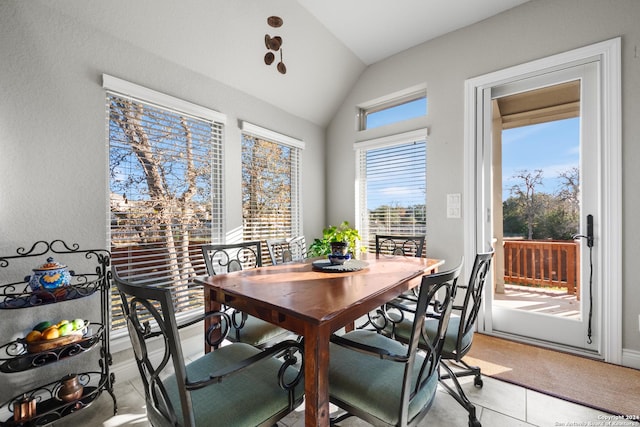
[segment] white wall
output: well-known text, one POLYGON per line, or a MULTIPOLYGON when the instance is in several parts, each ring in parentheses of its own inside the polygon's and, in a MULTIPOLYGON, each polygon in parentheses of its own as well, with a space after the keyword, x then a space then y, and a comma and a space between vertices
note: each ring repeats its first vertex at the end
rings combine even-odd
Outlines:
POLYGON ((343 219, 354 220, 354 188, 342 186, 338 183, 355 178, 353 142, 390 132, 380 128, 364 132, 356 132, 354 117, 357 105, 418 84, 427 84, 429 117, 394 126, 392 132, 405 131, 427 126, 430 130, 427 148, 427 245, 430 256, 456 261, 463 253, 463 219, 447 219, 445 209, 446 193, 463 193, 464 80, 515 65, 616 37, 622 36, 623 158, 623 348, 640 360, 640 334, 638 327, 640 292, 633 263, 640 255, 640 249, 634 237, 640 233, 640 223, 635 219, 640 197, 636 188, 640 175, 633 162, 640 157, 640 145, 634 140, 640 131, 640 53, 635 49, 640 43, 640 3, 636 0, 535 0, 476 24, 415 47, 371 66, 366 70, 345 100, 327 130, 327 188, 340 188, 342 191, 329 191, 327 198, 328 223, 337 223, 343 219))
MULTIPOLYGON (((35 2, 0 2, 0 254, 14 254, 18 247, 31 245, 33 241, 59 239, 78 244, 83 248, 108 248, 108 155, 106 139, 105 91, 101 88, 103 72, 227 114, 225 156, 226 231, 241 227, 240 136, 237 120, 242 119, 303 140, 307 146, 302 155, 304 233, 309 241, 324 225, 324 129, 258 100, 253 97, 135 47, 123 40, 98 32, 35 2)), ((75 302, 65 302, 56 308, 65 314, 36 309, 13 311, 0 309, 0 337, 12 337, 16 331, 29 330, 36 318, 46 319, 55 316, 74 318, 75 302)), ((1 402, 15 391, 8 384, 23 384, 24 375, 0 375, 1 402)))
POLYGON ((0 142, 2 149, 0 156, 0 247, 11 249, 35 239, 63 238, 84 245, 103 246, 107 243, 108 195, 105 96, 101 83, 102 72, 223 112, 228 118, 225 137, 226 163, 227 228, 232 229, 241 225, 240 180, 240 133, 236 122, 241 119, 305 140, 306 146, 302 159, 305 234, 310 236, 324 225, 323 193, 324 157, 324 129, 275 108, 255 98, 134 47, 126 42, 96 31, 45 7, 31 6, 29 2, 0 3, 0 142))

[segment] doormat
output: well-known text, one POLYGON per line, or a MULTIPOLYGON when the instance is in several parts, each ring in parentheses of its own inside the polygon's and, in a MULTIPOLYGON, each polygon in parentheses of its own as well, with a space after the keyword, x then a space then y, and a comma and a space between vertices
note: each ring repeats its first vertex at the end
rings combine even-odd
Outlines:
POLYGON ((476 333, 471 350, 464 359, 468 364, 481 367, 482 374, 571 402, 616 415, 631 417, 640 417, 640 370, 620 366, 562 352, 476 333))

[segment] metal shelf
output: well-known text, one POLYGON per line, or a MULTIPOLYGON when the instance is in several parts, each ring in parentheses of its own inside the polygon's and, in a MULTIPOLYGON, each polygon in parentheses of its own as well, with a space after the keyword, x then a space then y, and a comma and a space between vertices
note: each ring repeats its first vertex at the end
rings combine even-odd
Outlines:
POLYGON ((19 395, 4 404, 0 409, 3 413, 7 411, 13 413, 14 405, 19 403, 23 397, 32 398, 36 399, 36 414, 31 419, 24 421, 15 421, 13 415, 4 422, 0 422, 0 426, 42 426, 58 420, 70 414, 83 409, 91 405, 101 394, 103 390, 108 390, 109 380, 102 372, 86 372, 78 374, 79 382, 84 386, 83 393, 80 399, 70 402, 61 401, 57 396, 62 384, 60 380, 47 384, 19 395))
POLYGON ((104 390, 109 393, 113 401, 114 416, 117 412, 117 403, 113 390, 114 374, 109 372, 112 361, 109 338, 110 286, 111 273, 109 269, 111 256, 109 251, 102 249, 81 250, 78 244, 69 245, 62 240, 38 241, 29 248, 18 248, 15 255, 4 256, 0 255, 0 269, 9 280, 15 280, 30 258, 62 253, 64 257, 83 257, 83 263, 95 263, 95 273, 80 274, 70 271, 71 279, 69 285, 47 290, 43 289, 31 290, 27 278, 11 283, 0 284, 0 317, 8 310, 23 309, 36 309, 44 305, 60 303, 100 293, 100 323, 90 322, 91 329, 86 332, 81 339, 49 350, 31 353, 23 338, 17 339, 0 347, 0 372, 10 374, 48 365, 67 358, 83 354, 98 346, 100 350, 100 372, 87 372, 78 374, 79 382, 84 386, 82 398, 72 402, 61 401, 57 398, 62 382, 58 380, 31 390, 20 393, 0 406, 0 417, 4 418, 6 414, 13 414, 15 405, 25 397, 36 400, 36 414, 26 421, 15 421, 13 416, 4 422, 0 421, 0 427, 21 425, 28 426, 38 426, 48 424, 65 416, 89 406, 104 390))
POLYGON ((0 347, 0 372, 9 373, 20 372, 54 363, 60 360, 78 355, 93 349, 101 340, 104 326, 100 324, 91 324, 92 327, 98 327, 96 331, 92 329, 84 335, 82 339, 62 346, 35 353, 30 353, 26 342, 21 338, 6 344, 0 347))

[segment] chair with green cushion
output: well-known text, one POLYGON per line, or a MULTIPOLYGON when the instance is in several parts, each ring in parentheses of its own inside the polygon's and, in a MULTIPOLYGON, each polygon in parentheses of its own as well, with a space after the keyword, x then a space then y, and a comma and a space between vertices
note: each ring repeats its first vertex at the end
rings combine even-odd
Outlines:
MULTIPOLYGON (((246 241, 237 243, 216 245, 206 244, 201 247, 207 270, 209 275, 225 274, 250 268, 262 267, 262 246, 260 241, 246 241)), ((227 339, 233 342, 243 342, 261 348, 268 346, 272 342, 283 339, 288 335, 292 333, 271 323, 262 320, 237 310, 230 308, 226 311, 231 317, 231 329, 227 339)))
POLYGON ((331 421, 337 423, 350 416, 356 416, 374 425, 381 426, 415 426, 422 420, 429 410, 436 395, 439 375, 438 368, 457 281, 461 269, 461 265, 452 270, 423 276, 416 306, 417 314, 412 326, 410 344, 406 345, 376 332, 367 330, 356 330, 340 336, 334 334, 331 338, 329 377, 329 387, 330 401, 347 412, 331 421), (423 327, 426 319, 436 322, 439 333, 426 336, 423 327), (417 351, 420 338, 425 344, 425 351, 417 351))
MULTIPOLYGON (((457 286, 458 297, 464 292, 464 297, 460 305, 454 303, 453 312, 447 330, 442 353, 442 360, 441 367, 445 372, 440 375, 441 385, 469 412, 469 426, 474 427, 480 427, 481 423, 477 420, 475 407, 469 400, 460 385, 458 378, 474 375, 474 385, 479 388, 483 386, 480 368, 468 365, 463 359, 472 347, 475 325, 482 300, 482 295, 485 283, 488 276, 494 251, 484 253, 478 253, 475 258, 468 284, 457 286), (452 379, 453 387, 444 380, 452 379), (455 370, 449 365, 444 361, 448 361, 454 365, 455 370)), ((387 308, 387 317, 390 321, 382 333, 405 343, 409 341, 411 336, 412 316, 406 314, 411 308, 396 306, 387 308)), ((433 320, 427 319, 424 326, 427 336, 436 332, 438 326, 433 320)), ((421 342, 420 347, 426 346, 421 342)))
POLYGON ((114 268, 112 277, 120 295, 134 354, 144 388, 147 416, 152 426, 272 426, 302 403, 304 392, 301 344, 291 340, 281 342, 264 351, 243 343, 234 343, 224 346, 219 346, 229 330, 230 318, 225 312, 211 312, 204 315, 214 317, 213 327, 205 335, 205 339, 215 350, 186 363, 184 357, 174 311, 174 299, 170 288, 136 284, 118 276, 114 268))

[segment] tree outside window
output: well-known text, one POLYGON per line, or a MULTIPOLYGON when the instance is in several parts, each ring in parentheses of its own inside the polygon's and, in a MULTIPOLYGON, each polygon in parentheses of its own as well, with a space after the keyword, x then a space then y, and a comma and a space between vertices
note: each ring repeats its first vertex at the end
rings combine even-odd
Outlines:
MULTIPOLYGON (((111 240, 112 262, 129 277, 135 277, 154 285, 171 286, 176 294, 176 312, 202 307, 202 298, 189 286, 195 275, 204 273, 198 245, 219 237, 221 233, 221 124, 111 93, 108 96, 109 121, 111 240)), ((113 306, 113 329, 124 326, 120 306, 116 296, 113 306)))

